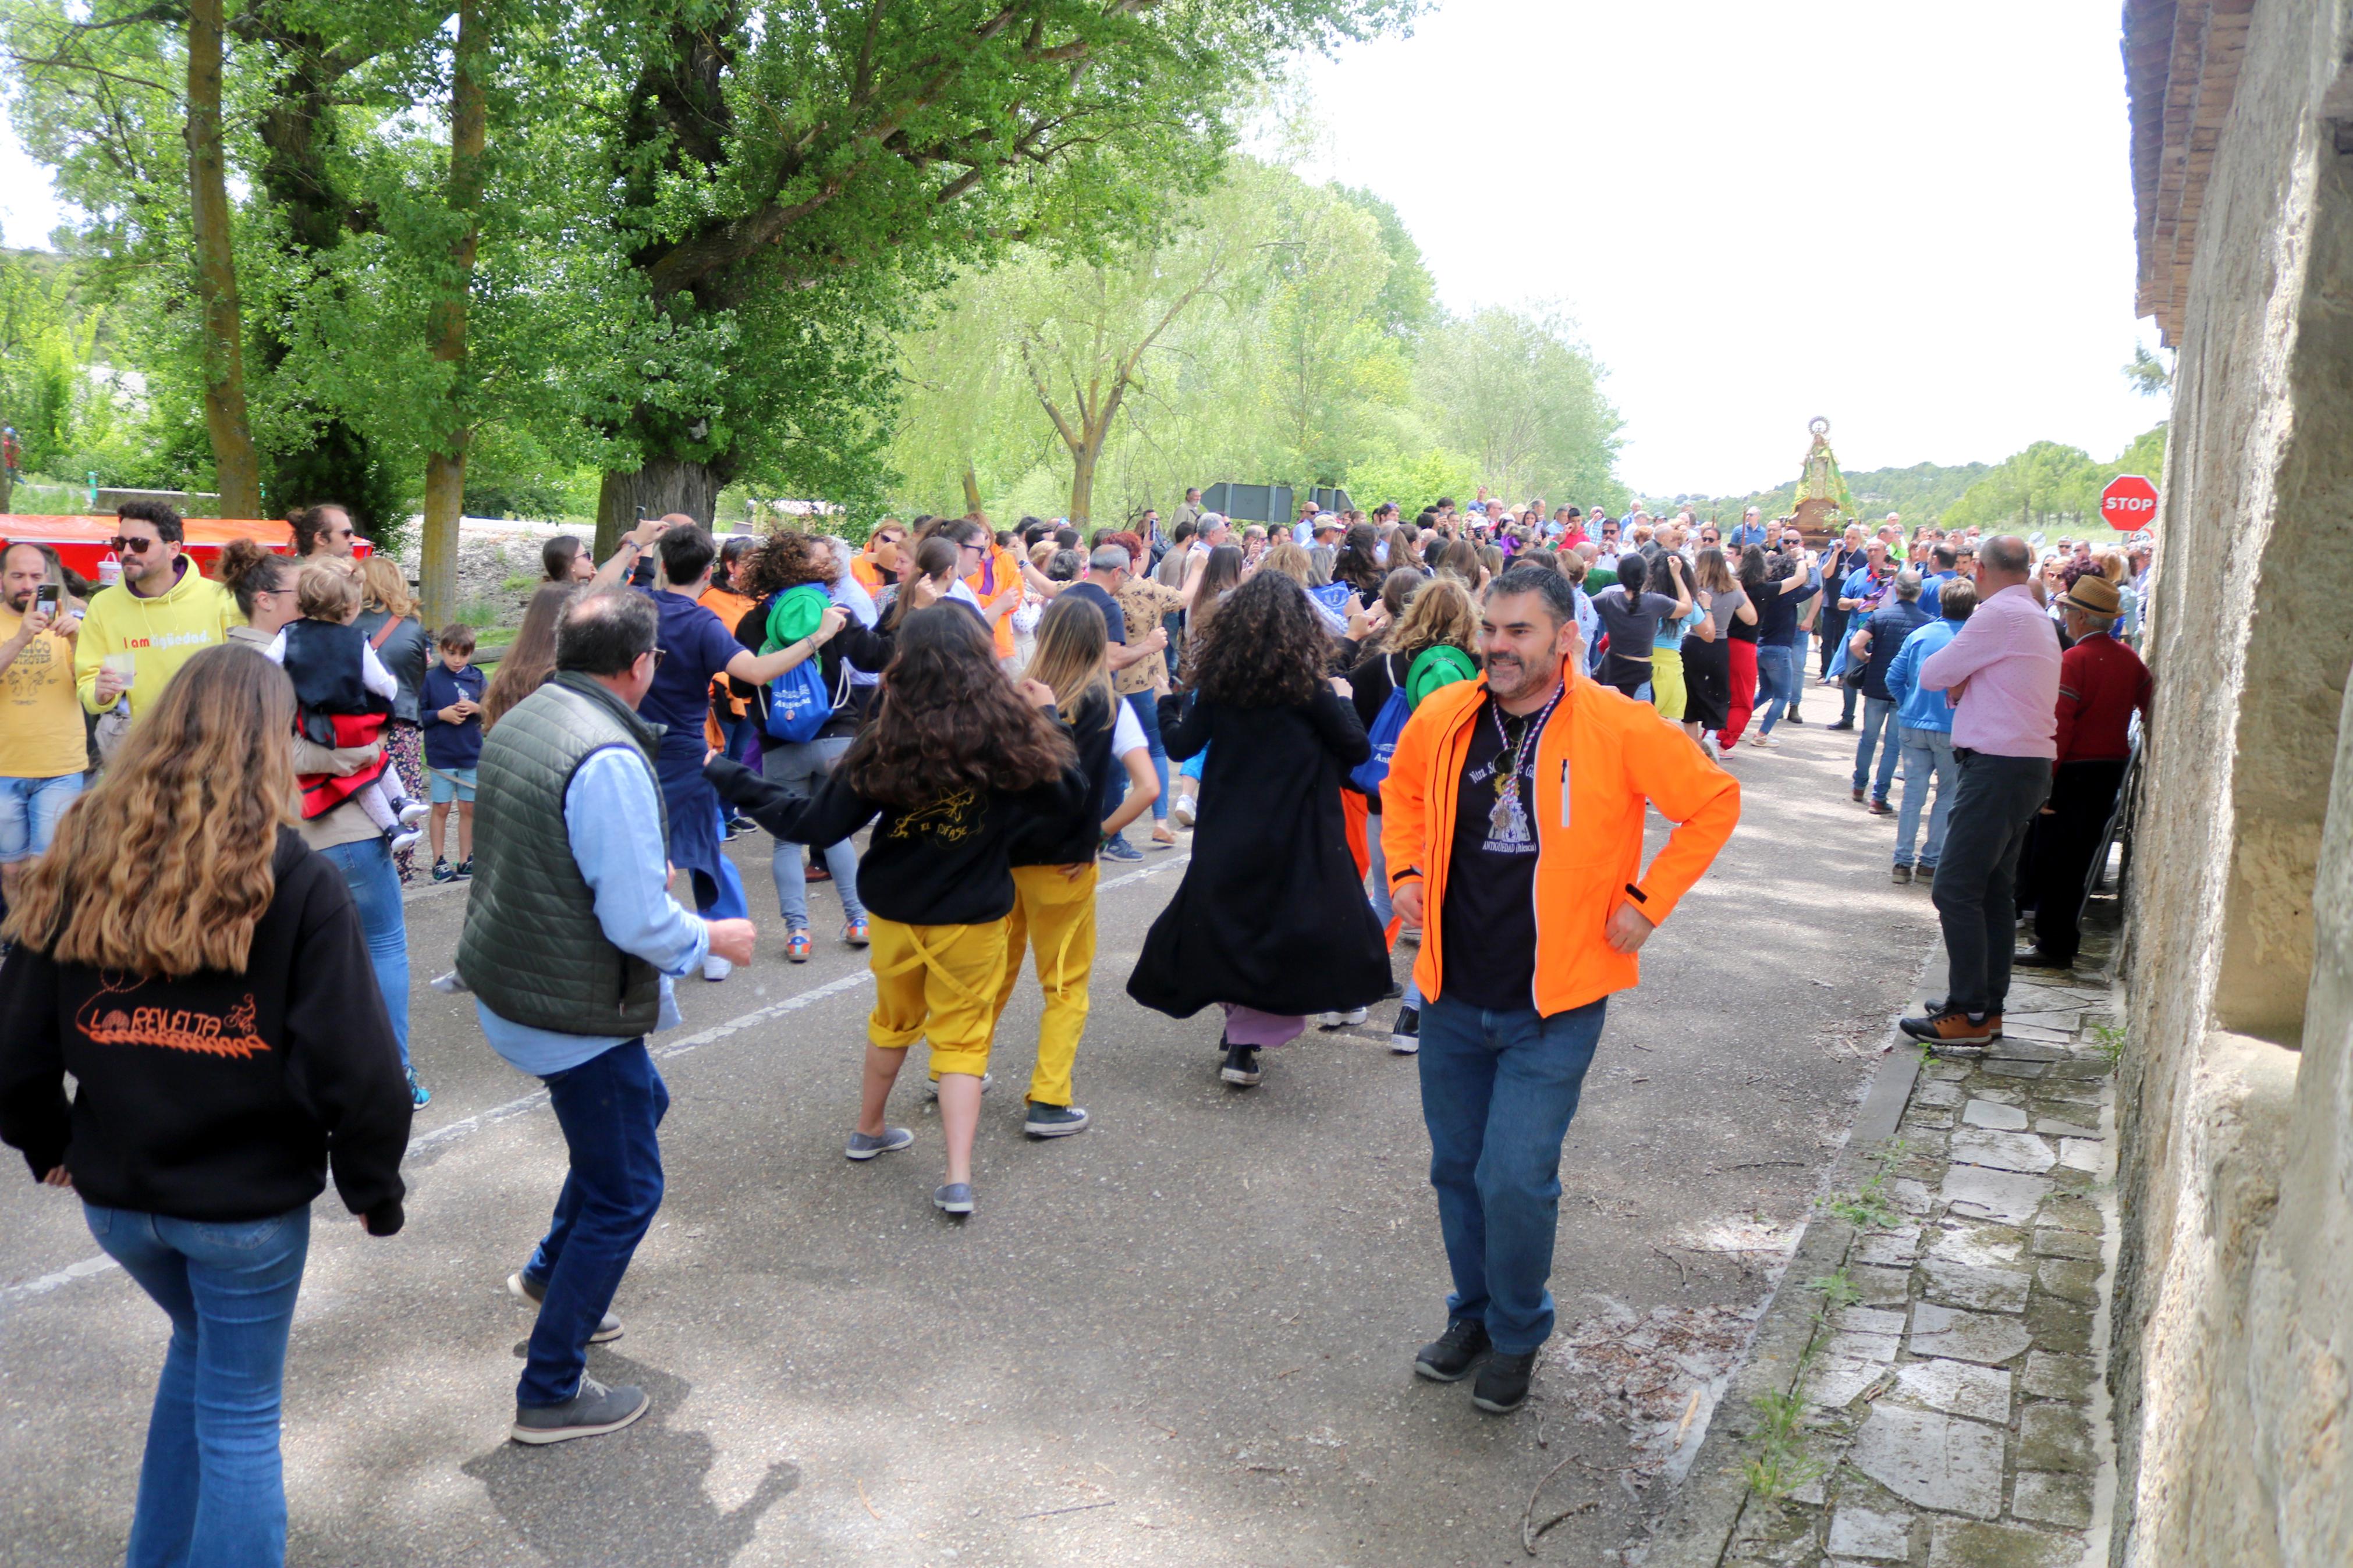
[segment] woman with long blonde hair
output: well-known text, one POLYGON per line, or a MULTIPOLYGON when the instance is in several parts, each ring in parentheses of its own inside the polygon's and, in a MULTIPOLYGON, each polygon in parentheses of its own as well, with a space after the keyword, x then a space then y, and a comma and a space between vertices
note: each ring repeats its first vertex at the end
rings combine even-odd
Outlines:
POLYGON ((358 915, 337 871, 292 830, 294 690, 285 674, 255 650, 228 645, 190 658, 129 734, 98 783, 68 812, 54 844, 26 879, 2 933, 16 944, 0 974, 0 1138, 22 1152, 47 1186, 78 1194, 92 1237, 170 1318, 173 1330, 153 1406, 127 1552, 131 1563, 282 1564, 287 1524, 280 1446, 285 1352, 309 1241, 311 1205, 332 1168, 341 1199, 378 1237, 402 1227, 401 1162, 412 1112, 389 1020, 379 1000, 358 915))
MULTIPOLYGON (((433 656, 430 637, 418 616, 417 602, 396 561, 389 553, 375 552, 357 562, 363 590, 363 609, 353 625, 368 640, 380 663, 395 677, 398 689, 384 738, 391 763, 409 797, 421 801, 427 797, 427 776, 424 766, 419 693, 433 656)), ((414 878, 412 851, 402 850, 394 858, 404 884, 414 878)))
POLYGON ((1063 1136, 1084 1131, 1089 1112, 1073 1103, 1071 1070, 1088 1015, 1096 923, 1097 855, 1104 843, 1148 809, 1159 790, 1146 737, 1128 705, 1116 699, 1109 674, 1107 624, 1094 603, 1076 596, 1055 599, 1041 618, 1027 678, 1049 688, 1086 781, 1088 805, 1074 823, 1040 825, 1017 845, 1011 862, 1017 900, 1007 919, 1007 962, 996 998, 995 1018, 1000 1020, 1018 984, 1024 950, 1032 944, 1043 1003, 1036 1062, 1027 1100, 1025 1131, 1034 1138, 1063 1136), (1127 796, 1114 807, 1109 803, 1123 769, 1127 796))

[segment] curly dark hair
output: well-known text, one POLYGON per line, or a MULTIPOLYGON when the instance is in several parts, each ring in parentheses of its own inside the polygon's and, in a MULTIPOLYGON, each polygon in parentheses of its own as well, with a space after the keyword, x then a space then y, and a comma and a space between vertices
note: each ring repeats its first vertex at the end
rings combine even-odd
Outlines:
POLYGON ((1278 573, 1260 570, 1228 595, 1195 640, 1184 684, 1204 700, 1237 708, 1299 707, 1312 701, 1322 688, 1334 653, 1334 643, 1300 585, 1278 573))
POLYGON ((896 632, 894 655, 884 671, 871 718, 845 752, 837 770, 844 780, 867 798, 903 810, 915 809, 965 789, 1018 792, 1052 780, 1075 759, 1071 744, 1060 729, 1019 696, 997 664, 994 641, 976 616, 962 604, 938 604, 908 616, 896 632))
POLYGON ((754 552, 733 570, 733 592, 759 601, 783 590, 807 584, 831 584, 840 568, 830 546, 820 538, 788 529, 771 533, 754 552))

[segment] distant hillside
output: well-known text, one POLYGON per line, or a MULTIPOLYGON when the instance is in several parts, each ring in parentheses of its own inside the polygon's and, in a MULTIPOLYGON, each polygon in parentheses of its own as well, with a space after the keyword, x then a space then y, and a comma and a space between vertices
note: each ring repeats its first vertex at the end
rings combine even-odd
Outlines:
MULTIPOLYGON (((1899 512, 1909 525, 1933 521, 1958 501, 1964 492, 1992 472, 1993 465, 1977 463, 1950 467, 1924 463, 1906 468, 1847 472, 1845 476, 1855 508, 1862 513, 1899 512)), ((1643 504, 1651 511, 1690 505, 1697 514, 1726 521, 1736 519, 1746 507, 1756 505, 1767 519, 1786 513, 1794 507, 1797 480, 1795 476, 1776 489, 1742 495, 1714 497, 1693 495, 1646 497, 1643 504)))

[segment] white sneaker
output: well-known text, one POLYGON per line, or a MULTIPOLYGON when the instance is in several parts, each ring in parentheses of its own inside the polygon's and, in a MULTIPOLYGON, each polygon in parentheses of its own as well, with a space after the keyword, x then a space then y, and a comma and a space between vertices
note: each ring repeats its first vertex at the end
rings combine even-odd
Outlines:
POLYGON ((396 855, 412 847, 422 840, 422 831, 412 827, 400 831, 389 837, 387 847, 390 853, 396 855))
POLYGON ((411 799, 396 813, 398 823, 405 826, 412 826, 426 818, 429 813, 429 805, 411 799))
POLYGON ((708 982, 721 982, 726 980, 732 973, 733 965, 731 961, 715 955, 706 957, 702 965, 702 976, 708 982))
POLYGON ((1353 1026, 1364 1023, 1368 1016, 1368 1008, 1360 1007, 1344 1012, 1327 1012, 1321 1015, 1318 1021, 1321 1028, 1328 1030, 1353 1026))
POLYGON ((1171 807, 1171 821, 1179 828, 1189 828, 1194 823, 1196 816, 1196 801, 1192 795, 1181 795, 1171 807))

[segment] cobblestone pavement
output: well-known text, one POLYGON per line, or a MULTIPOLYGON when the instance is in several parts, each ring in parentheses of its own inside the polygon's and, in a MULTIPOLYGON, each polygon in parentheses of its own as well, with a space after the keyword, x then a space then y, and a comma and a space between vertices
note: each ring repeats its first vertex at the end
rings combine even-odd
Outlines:
POLYGON ((2012 986, 2003 1039, 1980 1054, 1925 1058, 1894 1137, 1857 1152, 1846 1169, 1862 1179, 1824 1199, 1825 1215, 1846 1223, 1844 1253, 1820 1255, 1837 1268, 1808 1277, 1803 1252, 1772 1311, 1809 1316, 1792 1398, 1755 1397, 1738 1444, 1749 1492, 1721 1562, 1729 1564, 1913 1564, 1934 1568, 2051 1568, 2105 1557, 2103 1539, 2115 1481, 2101 1394, 2106 1299, 2115 1252, 2113 1068, 2123 998, 2093 973, 2106 963, 2108 938, 2091 939, 2076 973, 2012 986))

